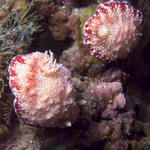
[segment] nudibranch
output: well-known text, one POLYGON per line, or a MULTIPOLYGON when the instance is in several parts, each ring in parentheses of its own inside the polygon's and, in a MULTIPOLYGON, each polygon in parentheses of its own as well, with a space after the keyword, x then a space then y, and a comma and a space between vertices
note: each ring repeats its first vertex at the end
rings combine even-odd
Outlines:
POLYGON ((15 96, 14 105, 15 110, 19 118, 25 122, 26 124, 38 127, 58 127, 63 128, 67 126, 71 126, 72 123, 76 120, 79 110, 74 97, 74 93, 73 84, 71 80, 71 75, 68 69, 63 66, 63 65, 56 63, 56 60, 54 60, 53 54, 50 50, 50 54, 49 56, 47 50, 45 53, 39 52, 34 52, 30 54, 24 55, 19 55, 13 58, 9 66, 9 81, 10 87, 15 96))
POLYGON ((106 62, 111 62, 120 59, 126 58, 135 46, 141 35, 142 27, 142 20, 143 16, 141 12, 133 7, 125 1, 122 2, 118 1, 109 1, 99 5, 95 13, 85 22, 84 27, 84 32, 83 43, 89 48, 91 55, 98 57, 101 61, 106 62))

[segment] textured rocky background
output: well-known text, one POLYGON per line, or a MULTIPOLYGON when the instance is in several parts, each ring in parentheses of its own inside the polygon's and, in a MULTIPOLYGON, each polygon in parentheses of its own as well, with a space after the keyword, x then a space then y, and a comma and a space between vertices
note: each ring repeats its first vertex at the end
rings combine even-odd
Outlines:
POLYGON ((1 4, 0 19, 0 93, 0 149, 3 150, 87 150, 96 150, 100 149, 109 150, 149 150, 150 148, 150 96, 150 61, 149 57, 150 43, 150 0, 133 0, 127 1, 132 5, 143 12, 144 18, 143 35, 133 52, 127 59, 114 62, 109 64, 105 64, 89 54, 88 50, 82 43, 83 30, 82 30, 84 22, 91 16, 98 4, 104 2, 104 0, 63 0, 37 0, 33 1, 17 0, 8 0, 5 5, 1 4), (58 62, 61 63, 71 71, 75 92, 75 97, 80 109, 80 114, 76 122, 70 127, 62 129, 58 128, 38 128, 29 126, 20 121, 14 112, 13 105, 14 96, 9 88, 8 67, 12 57, 18 54, 25 54, 37 51, 43 52, 50 49, 53 52, 58 62), (120 96, 118 101, 118 96, 120 96))

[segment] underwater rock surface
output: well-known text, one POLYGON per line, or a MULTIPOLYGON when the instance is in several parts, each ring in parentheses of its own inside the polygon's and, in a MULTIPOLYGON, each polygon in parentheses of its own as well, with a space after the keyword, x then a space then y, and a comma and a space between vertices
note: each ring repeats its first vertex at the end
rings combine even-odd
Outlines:
MULTIPOLYGON (((44 0, 8 0, 0 5, 0 99, 0 150, 44 150, 100 150, 150 150, 150 117, 149 113, 150 101, 150 57, 149 53, 150 45, 150 14, 150 4, 149 0, 128 0, 128 2, 123 2, 123 0, 111 1, 111 3, 116 4, 114 8, 122 10, 124 5, 120 8, 117 4, 126 3, 135 16, 137 11, 132 10, 139 10, 143 15, 143 30, 138 30, 138 34, 142 35, 140 40, 135 38, 133 49, 129 55, 124 59, 106 62, 91 55, 88 48, 83 43, 83 38, 84 24, 95 12, 97 7, 105 4, 107 0, 44 0), (32 76, 28 81, 24 80, 19 80, 19 85, 26 89, 18 94, 14 89, 13 94, 9 86, 9 74, 8 69, 12 59, 21 56, 29 56, 36 53, 44 55, 47 50, 53 52, 56 59, 55 63, 51 64, 47 59, 41 58, 39 63, 43 63, 43 67, 39 67, 36 61, 37 68, 30 68, 29 71, 22 72, 28 68, 23 66, 18 68, 18 62, 14 65, 15 71, 20 72, 22 77, 30 72, 39 70, 48 75, 46 70, 51 67, 65 68, 69 74, 69 80, 64 73, 61 79, 61 86, 66 87, 64 91, 58 86, 60 82, 56 83, 54 91, 50 92, 50 86, 53 82, 48 82, 45 78, 40 82, 32 76), (27 95, 26 100, 33 106, 26 110, 34 111, 34 115, 25 110, 21 114, 31 119, 22 121, 16 114, 13 103, 15 98, 21 99, 20 106, 24 106, 22 102, 25 98, 24 91, 27 95), (42 87, 43 94, 32 85, 33 92, 35 91, 40 95, 35 103, 43 105, 42 110, 30 101, 35 96, 30 89, 25 87, 30 87, 33 81, 42 87), (48 122, 44 121, 39 125, 38 120, 47 118, 45 111, 48 107, 51 112, 48 122), (57 99, 57 94, 59 94, 58 109, 53 109, 56 105, 49 103, 57 99), (49 101, 41 102, 39 99, 44 97, 50 93, 49 101), (59 67, 55 64, 62 64, 59 67), (37 116, 37 121, 34 117, 37 116)), ((56 81, 55 68, 54 73, 48 72, 56 81)), ((130 34, 126 34, 126 39, 130 41, 130 34)), ((111 48, 115 51, 115 46, 109 43, 111 48)), ((127 44, 124 48, 120 47, 122 52, 126 47, 131 46, 127 44)), ((122 31, 126 31, 125 26, 121 26, 122 31)), ((127 23, 125 16, 120 17, 127 23)), ((18 84, 13 86, 18 89, 18 84)), ((116 26, 118 32, 120 26, 116 26)), ((28 59, 31 63, 33 66, 33 61, 28 59)), ((106 31, 104 27, 102 31, 106 31)))

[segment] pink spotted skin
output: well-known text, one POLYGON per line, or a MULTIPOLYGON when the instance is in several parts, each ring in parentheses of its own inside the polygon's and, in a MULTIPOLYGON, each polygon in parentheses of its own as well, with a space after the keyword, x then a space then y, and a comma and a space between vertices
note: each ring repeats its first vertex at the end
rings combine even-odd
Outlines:
POLYGON ((79 110, 76 104, 74 96, 74 91, 73 84, 71 80, 71 74, 68 69, 64 67, 60 64, 56 63, 56 60, 54 60, 52 51, 49 56, 47 51, 44 53, 39 52, 35 52, 25 55, 19 55, 13 58, 9 66, 8 70, 10 75, 9 78, 9 84, 11 89, 15 96, 14 104, 14 108, 16 113, 21 120, 26 124, 33 126, 40 127, 57 127, 64 128, 71 124, 76 120, 79 110))
POLYGON ((110 62, 114 61, 118 59, 122 59, 127 57, 129 53, 133 50, 140 38, 142 30, 142 20, 143 16, 141 12, 133 7, 125 1, 121 2, 117 1, 109 1, 99 5, 96 11, 85 23, 84 28, 84 32, 83 43, 89 48, 91 55, 93 55, 101 60, 101 61, 106 62, 110 62))

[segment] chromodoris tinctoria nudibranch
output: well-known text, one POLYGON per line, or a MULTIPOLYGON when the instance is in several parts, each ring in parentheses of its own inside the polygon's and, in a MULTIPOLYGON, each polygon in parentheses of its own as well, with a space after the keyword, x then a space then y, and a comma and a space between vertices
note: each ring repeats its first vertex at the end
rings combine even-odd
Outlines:
POLYGON ((19 118, 29 125, 40 127, 58 127, 63 128, 71 125, 71 123, 75 121, 79 110, 76 104, 74 97, 74 93, 73 84, 71 80, 71 75, 68 69, 64 67, 60 64, 57 64, 53 57, 53 53, 51 51, 49 56, 47 51, 44 53, 38 52, 34 52, 30 54, 24 55, 19 55, 13 58, 9 66, 9 74, 10 72, 9 82, 11 89, 15 96, 14 105, 15 110, 19 118))
POLYGON ((120 59, 126 58, 135 46, 138 40, 141 35, 142 27, 142 19, 143 17, 141 12, 133 7, 125 1, 121 2, 117 1, 109 1, 99 5, 96 11, 85 23, 84 28, 84 32, 83 43, 89 48, 91 55, 93 55, 97 57, 102 61, 107 62, 111 62, 120 59))

